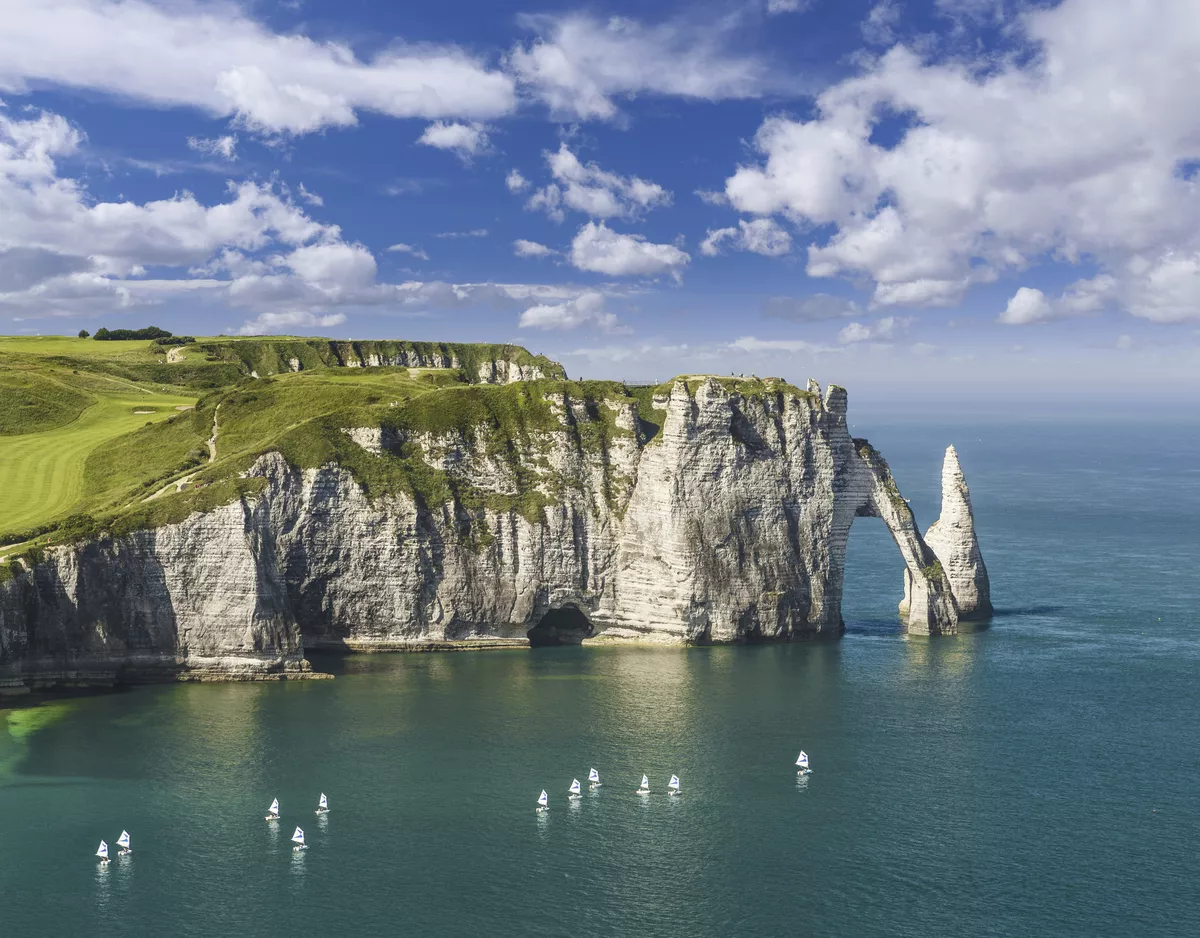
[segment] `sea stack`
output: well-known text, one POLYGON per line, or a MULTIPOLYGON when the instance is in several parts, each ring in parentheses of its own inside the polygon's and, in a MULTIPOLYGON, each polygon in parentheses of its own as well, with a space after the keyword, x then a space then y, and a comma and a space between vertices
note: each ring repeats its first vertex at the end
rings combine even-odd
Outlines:
POLYGON ((947 448, 943 463, 941 515, 925 533, 925 542, 935 555, 949 582, 960 620, 988 619, 992 614, 989 579, 977 540, 969 493, 955 448, 952 444, 947 448))

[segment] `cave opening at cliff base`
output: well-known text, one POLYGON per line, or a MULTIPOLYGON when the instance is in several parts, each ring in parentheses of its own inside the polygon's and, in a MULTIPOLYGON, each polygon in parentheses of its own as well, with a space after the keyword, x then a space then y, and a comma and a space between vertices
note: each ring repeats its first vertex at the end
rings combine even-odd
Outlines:
POLYGON ((586 614, 573 604, 566 604, 562 607, 549 609, 529 630, 527 634, 531 647, 580 644, 593 634, 594 629, 586 614))

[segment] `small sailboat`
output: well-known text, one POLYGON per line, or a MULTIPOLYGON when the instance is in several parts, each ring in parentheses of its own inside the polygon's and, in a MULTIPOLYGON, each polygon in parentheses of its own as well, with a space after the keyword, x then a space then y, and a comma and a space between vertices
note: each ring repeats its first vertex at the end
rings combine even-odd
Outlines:
POLYGON ((295 851, 299 851, 307 849, 304 832, 298 825, 291 839, 295 845, 293 849, 295 851))
POLYGON ((102 864, 107 864, 109 861, 109 849, 106 841, 102 840, 99 845, 96 854, 102 864))
POLYGON ((318 807, 315 812, 317 815, 328 813, 329 809, 327 797, 323 792, 320 795, 318 807))
POLYGON ((569 797, 571 799, 576 799, 581 798, 581 787, 578 779, 574 779, 568 789, 569 797))
POLYGON ((125 856, 132 854, 131 843, 131 838, 128 832, 123 830, 117 841, 117 844, 121 849, 118 855, 125 856))
POLYGON ((798 774, 807 775, 811 770, 809 766, 809 758, 806 752, 802 750, 799 754, 795 764, 798 768, 798 774))
POLYGON ((597 770, 593 766, 589 771, 588 779, 590 788, 594 789, 602 786, 602 784, 597 770))
POLYGON ((681 792, 680 784, 678 776, 673 774, 668 784, 669 792, 672 795, 679 795, 681 792))
POLYGON ((548 793, 543 789, 537 801, 537 811, 544 811, 548 809, 548 793))
POLYGON ((642 794, 649 794, 650 792, 648 778, 645 774, 643 774, 640 787, 636 791, 635 793, 642 794))
POLYGON ((276 821, 280 819, 279 808, 280 808, 278 799, 274 798, 268 810, 268 814, 264 818, 264 820, 271 821, 276 821))

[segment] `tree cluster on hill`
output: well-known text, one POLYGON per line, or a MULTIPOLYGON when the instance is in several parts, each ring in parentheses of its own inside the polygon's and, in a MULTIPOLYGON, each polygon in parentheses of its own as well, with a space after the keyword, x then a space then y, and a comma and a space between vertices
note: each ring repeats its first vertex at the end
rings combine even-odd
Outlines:
POLYGON ((180 346, 195 343, 196 339, 191 336, 177 336, 170 335, 158 338, 154 340, 156 345, 163 346, 180 346))
POLYGON ((152 340, 172 337, 172 333, 155 326, 151 326, 136 330, 124 329, 109 330, 103 326, 94 333, 93 339, 102 341, 109 340, 117 341, 122 340, 152 340))

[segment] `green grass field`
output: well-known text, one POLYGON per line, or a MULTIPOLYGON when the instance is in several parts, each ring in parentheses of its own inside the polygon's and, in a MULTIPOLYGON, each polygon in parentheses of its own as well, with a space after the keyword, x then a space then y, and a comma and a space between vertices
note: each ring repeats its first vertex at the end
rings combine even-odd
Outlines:
MULTIPOLYGON (((100 395, 73 420, 47 431, 0 438, 0 533, 19 531, 69 515, 79 507, 84 494, 84 470, 89 456, 102 444, 142 427, 148 422, 159 422, 176 413, 175 407, 194 405, 196 397, 143 390, 113 381, 112 393, 100 395)), ((137 453, 129 453, 129 460, 137 460, 137 453)))

